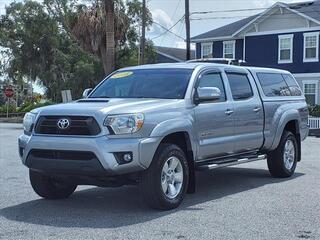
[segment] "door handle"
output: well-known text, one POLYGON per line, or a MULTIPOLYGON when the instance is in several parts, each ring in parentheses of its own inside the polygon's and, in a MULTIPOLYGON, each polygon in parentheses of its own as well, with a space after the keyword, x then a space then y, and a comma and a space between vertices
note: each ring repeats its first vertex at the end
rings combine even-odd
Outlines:
POLYGON ((257 107, 253 109, 254 112, 258 112, 262 109, 259 107, 257 107))
POLYGON ((234 111, 229 109, 228 108, 225 112, 226 115, 230 115, 234 113, 234 111))

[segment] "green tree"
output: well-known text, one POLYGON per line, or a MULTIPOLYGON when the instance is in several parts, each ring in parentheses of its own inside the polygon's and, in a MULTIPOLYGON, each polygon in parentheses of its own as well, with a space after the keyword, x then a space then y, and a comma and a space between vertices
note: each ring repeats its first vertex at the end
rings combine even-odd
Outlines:
MULTIPOLYGON (((106 74, 109 70, 104 67, 108 62, 102 55, 101 46, 106 43, 105 21, 100 24, 103 28, 100 34, 98 21, 103 21, 102 7, 98 6, 85 6, 73 0, 45 0, 44 4, 33 1, 13 2, 6 9, 6 13, 0 17, 0 46, 5 48, 7 56, 5 65, 1 63, 1 70, 14 83, 19 83, 23 84, 30 81, 39 82, 46 88, 47 97, 56 102, 61 101, 61 90, 71 89, 74 98, 80 97, 83 89, 96 85, 106 74)), ((116 67, 121 67, 138 64, 138 28, 140 20, 141 4, 138 0, 134 0, 126 3, 117 0, 115 6, 115 31, 116 67)), ((154 58, 153 45, 149 43, 147 49, 150 58, 154 58)), ((149 12, 148 25, 152 22, 149 12)))
POLYGON ((31 1, 27 1, 23 3, 12 3, 6 10, 6 14, 0 17, 0 45, 10 50, 9 64, 6 68, 6 72, 13 83, 21 83, 27 80, 40 81, 46 88, 48 97, 55 101, 61 101, 60 91, 64 89, 72 89, 74 97, 79 97, 83 89, 98 82, 103 76, 102 66, 98 58, 91 54, 84 52, 70 37, 61 27, 56 20, 47 14, 42 4, 31 1), (88 74, 84 74, 78 70, 85 68, 88 74))
MULTIPOLYGON (((126 60, 134 58, 138 58, 136 51, 139 38, 139 30, 141 21, 142 5, 140 1, 134 0, 125 2, 121 0, 101 0, 95 1, 87 6, 80 4, 76 1, 56 0, 45 0, 44 2, 48 10, 65 28, 80 44, 85 51, 95 54, 101 59, 104 69, 106 75, 113 71, 116 66, 123 66, 126 60)), ((147 10, 147 26, 152 25, 152 16, 149 10, 147 10)), ((152 48, 153 44, 149 44, 148 49, 152 48)), ((151 54, 149 58, 153 56, 151 54)))

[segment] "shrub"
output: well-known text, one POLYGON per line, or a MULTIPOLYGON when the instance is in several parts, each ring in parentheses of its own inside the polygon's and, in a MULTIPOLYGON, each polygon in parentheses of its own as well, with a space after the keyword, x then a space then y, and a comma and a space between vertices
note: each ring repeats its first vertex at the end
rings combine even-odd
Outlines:
MULTIPOLYGON (((9 105, 9 113, 24 113, 29 112, 34 109, 37 108, 54 104, 53 102, 49 101, 42 103, 36 102, 32 102, 28 101, 30 102, 24 102, 20 107, 16 108, 15 104, 13 104, 9 105)), ((6 104, 0 106, 0 114, 6 114, 7 112, 7 106, 6 104)))
MULTIPOLYGON (((0 106, 0 113, 2 114, 7 113, 7 104, 0 106)), ((9 113, 16 112, 16 108, 15 105, 9 105, 9 113)))
POLYGON ((309 109, 309 115, 312 116, 316 117, 320 117, 320 105, 316 105, 314 106, 310 106, 309 109))
POLYGON ((42 103, 27 102, 21 105, 17 110, 19 112, 29 112, 34 109, 37 108, 45 106, 52 105, 53 103, 49 101, 42 103))

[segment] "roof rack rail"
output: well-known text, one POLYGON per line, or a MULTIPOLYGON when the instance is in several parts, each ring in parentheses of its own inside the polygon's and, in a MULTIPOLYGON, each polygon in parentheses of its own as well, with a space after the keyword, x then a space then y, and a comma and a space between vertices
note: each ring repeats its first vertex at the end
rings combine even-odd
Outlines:
POLYGON ((222 58, 200 58, 202 59, 197 59, 186 61, 189 63, 201 62, 206 63, 217 63, 231 65, 241 66, 246 64, 246 62, 245 61, 240 59, 222 58))

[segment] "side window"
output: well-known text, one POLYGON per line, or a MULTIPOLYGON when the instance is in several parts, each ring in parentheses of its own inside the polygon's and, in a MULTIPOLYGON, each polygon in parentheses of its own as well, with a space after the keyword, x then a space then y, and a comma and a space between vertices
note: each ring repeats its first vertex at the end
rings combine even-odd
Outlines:
POLYGON ((301 90, 294 78, 290 75, 288 74, 284 74, 282 75, 285 80, 285 81, 287 84, 291 93, 291 96, 301 96, 302 94, 301 90))
POLYGON ((269 97, 282 96, 290 96, 291 94, 287 84, 282 76, 282 74, 274 73, 258 73, 257 75, 260 83, 262 87, 264 94, 269 97))
POLYGON ((227 73, 228 78, 230 85, 231 90, 233 97, 234 100, 244 100, 252 97, 253 96, 253 92, 248 78, 247 75, 243 74, 231 73, 227 73))
POLYGON ((303 81, 303 89, 306 100, 307 103, 312 106, 316 105, 317 101, 317 95, 318 83, 315 79, 315 81, 309 80, 305 80, 307 81, 303 81))
POLYGON ((220 73, 206 73, 208 74, 201 75, 199 79, 198 86, 199 87, 215 87, 219 89, 220 89, 221 93, 220 101, 222 102, 227 100, 226 99, 225 89, 224 87, 223 80, 220 73))

